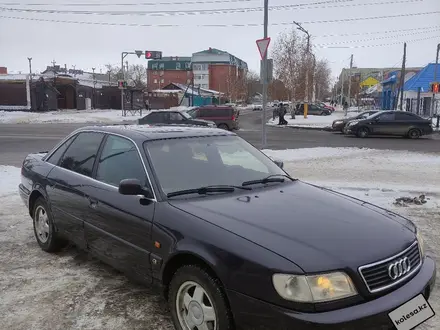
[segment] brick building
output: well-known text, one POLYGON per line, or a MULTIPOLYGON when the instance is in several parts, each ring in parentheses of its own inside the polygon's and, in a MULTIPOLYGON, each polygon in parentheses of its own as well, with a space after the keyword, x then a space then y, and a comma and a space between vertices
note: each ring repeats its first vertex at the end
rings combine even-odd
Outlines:
POLYGON ((228 97, 234 100, 243 97, 241 95, 245 88, 244 81, 248 68, 247 63, 225 51, 219 50, 214 48, 210 48, 203 51, 197 52, 192 55, 192 63, 194 78, 194 85, 218 91, 225 94, 228 97))
POLYGON ((248 68, 247 63, 225 51, 220 50, 212 48, 198 52, 192 54, 192 57, 165 57, 160 60, 149 60, 147 72, 148 78, 148 91, 158 90, 171 83, 178 83, 208 89, 218 91, 224 94, 227 98, 235 100, 243 98, 246 88, 244 79, 248 68))
POLYGON ((161 89, 171 83, 190 84, 192 76, 191 71, 191 57, 164 57, 160 60, 151 60, 148 62, 147 73, 147 78, 148 90, 151 91, 161 89))

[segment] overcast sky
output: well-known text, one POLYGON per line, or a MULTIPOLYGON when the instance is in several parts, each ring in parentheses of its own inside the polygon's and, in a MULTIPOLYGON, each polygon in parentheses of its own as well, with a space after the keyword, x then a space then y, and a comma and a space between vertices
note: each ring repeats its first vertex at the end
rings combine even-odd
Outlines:
MULTIPOLYGON (((263 37, 263 11, 259 10, 263 5, 263 0, 105 0, 0 0, 0 66, 6 66, 10 72, 28 72, 28 57, 32 57, 33 69, 41 71, 54 60, 58 64, 90 71, 93 66, 104 71, 104 64, 119 64, 121 51, 148 50, 162 50, 164 56, 190 56, 194 52, 212 47, 227 51, 247 62, 251 70, 259 70, 259 54, 254 40, 263 37), (87 11, 93 14, 52 13, 11 11, 10 8, 32 10, 87 11), (60 22, 46 22, 40 20, 112 23, 117 25, 75 24, 60 22), (180 15, 169 13, 158 14, 144 13, 148 11, 165 12, 183 10, 180 15), (230 25, 239 24, 252 26, 205 27, 209 24, 230 25), (219 13, 196 12, 197 10, 225 9, 219 13), (125 11, 134 12, 143 15, 118 15, 125 11), (248 8, 240 12, 229 12, 239 8, 248 8), (174 25, 170 27, 161 27, 156 25, 174 25), (21 20, 4 17, 26 18, 21 20), (101 10, 107 13, 97 15, 101 10), (127 23, 133 26, 120 26, 127 23)), ((354 54, 354 64, 359 67, 397 67, 401 65, 403 42, 408 41, 407 66, 422 66, 435 60, 436 45, 440 42, 440 0, 336 0, 332 2, 324 0, 269 0, 269 35, 274 43, 280 32, 293 28, 282 24, 298 21, 312 34, 315 54, 329 61, 335 77, 343 67, 348 67, 350 54, 354 54), (437 12, 429 15, 392 17, 379 19, 365 19, 370 17, 407 15, 428 12, 437 12), (331 20, 340 22, 321 22, 331 20)), ((126 57, 130 64, 146 64, 146 60, 133 55, 126 57)))

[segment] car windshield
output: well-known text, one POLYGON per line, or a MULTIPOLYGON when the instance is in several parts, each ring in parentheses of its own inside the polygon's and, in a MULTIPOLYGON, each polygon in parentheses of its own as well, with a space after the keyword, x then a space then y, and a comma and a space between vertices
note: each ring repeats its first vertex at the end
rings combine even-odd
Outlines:
POLYGON ((183 111, 181 111, 182 116, 186 118, 187 119, 192 119, 192 118, 187 112, 183 111))
POLYGON ((190 110, 189 110, 185 112, 183 113, 185 113, 191 118, 195 118, 196 110, 197 109, 192 109, 190 110))
MULTIPOLYGON (((236 136, 212 136, 208 137, 195 137, 149 141, 143 144, 146 152, 150 158, 161 189, 166 195, 179 191, 212 186, 242 186, 243 183, 255 180, 260 180, 272 176, 286 176, 285 172, 270 159, 244 140, 236 136)), ((278 178, 277 183, 285 180, 278 178)))

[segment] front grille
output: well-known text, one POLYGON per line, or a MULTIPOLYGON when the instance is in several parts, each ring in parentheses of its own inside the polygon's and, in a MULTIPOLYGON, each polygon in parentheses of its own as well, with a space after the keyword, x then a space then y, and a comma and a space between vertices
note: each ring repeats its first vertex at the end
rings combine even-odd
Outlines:
POLYGON ((359 271, 369 291, 372 293, 378 292, 392 287, 403 281, 417 271, 421 264, 421 258, 418 243, 416 241, 409 247, 395 256, 375 263, 359 267, 359 271), (403 259, 407 257, 411 265, 408 271, 394 279, 393 280, 389 274, 389 266, 403 259))

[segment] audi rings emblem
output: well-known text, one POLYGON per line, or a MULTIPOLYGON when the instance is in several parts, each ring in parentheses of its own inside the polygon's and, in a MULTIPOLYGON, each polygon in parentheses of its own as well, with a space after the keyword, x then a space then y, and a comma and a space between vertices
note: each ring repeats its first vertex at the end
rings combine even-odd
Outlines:
POLYGON ((411 263, 407 256, 405 257, 393 263, 388 266, 388 273, 389 277, 393 280, 395 280, 405 275, 410 271, 411 267, 411 263))

